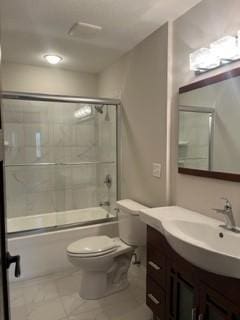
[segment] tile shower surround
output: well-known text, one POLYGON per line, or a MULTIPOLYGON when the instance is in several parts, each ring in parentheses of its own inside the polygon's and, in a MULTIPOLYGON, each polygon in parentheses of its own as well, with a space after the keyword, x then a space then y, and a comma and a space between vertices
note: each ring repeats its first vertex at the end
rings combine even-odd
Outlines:
MULTIPOLYGON (((115 180, 116 168, 115 163, 107 164, 75 165, 62 165, 58 163, 76 163, 87 161, 115 161, 116 157, 115 152, 115 114, 114 107, 109 107, 110 121, 105 121, 106 106, 103 115, 95 112, 93 117, 83 121, 74 118, 74 112, 79 108, 79 104, 9 100, 3 100, 3 118, 5 137, 5 163, 12 166, 6 167, 6 181, 7 209, 8 217, 14 217, 97 206, 108 197, 107 190, 103 183, 105 174, 110 173, 115 180), (16 164, 45 163, 57 163, 59 164, 46 166, 13 166, 16 164)), ((114 184, 109 194, 113 203, 116 196, 114 184)))

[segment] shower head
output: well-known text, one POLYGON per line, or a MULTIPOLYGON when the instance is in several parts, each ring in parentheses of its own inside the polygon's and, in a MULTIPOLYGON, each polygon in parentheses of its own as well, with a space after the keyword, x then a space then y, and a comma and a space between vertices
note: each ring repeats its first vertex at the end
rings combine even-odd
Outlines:
MULTIPOLYGON (((97 105, 99 106, 95 106, 96 113, 97 112, 101 114, 103 114, 103 111, 104 105, 97 105)), ((104 120, 106 121, 110 121, 109 110, 108 111, 108 106, 106 106, 106 112, 104 120)))
POLYGON ((103 114, 103 105, 98 105, 100 106, 95 106, 95 109, 98 113, 103 114))

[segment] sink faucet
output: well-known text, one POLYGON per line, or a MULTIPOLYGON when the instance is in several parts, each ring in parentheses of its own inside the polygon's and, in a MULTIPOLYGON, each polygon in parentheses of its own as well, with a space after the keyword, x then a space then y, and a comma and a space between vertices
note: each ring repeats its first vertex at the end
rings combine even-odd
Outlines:
POLYGON ((214 209, 216 208, 212 209, 218 213, 219 213, 223 214, 226 222, 225 225, 220 225, 220 227, 224 228, 231 231, 238 233, 240 233, 240 230, 237 228, 235 220, 233 213, 232 206, 231 202, 226 198, 222 197, 221 199, 225 201, 224 208, 222 209, 214 209))

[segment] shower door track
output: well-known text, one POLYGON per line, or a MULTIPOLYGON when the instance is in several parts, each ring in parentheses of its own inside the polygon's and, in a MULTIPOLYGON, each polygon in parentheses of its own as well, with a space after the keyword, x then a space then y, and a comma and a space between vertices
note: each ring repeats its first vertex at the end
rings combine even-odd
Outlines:
POLYGON ((62 225, 58 225, 46 227, 36 228, 27 230, 10 232, 7 233, 8 237, 9 238, 13 238, 23 236, 38 234, 53 232, 74 228, 88 226, 95 225, 103 223, 110 223, 115 222, 118 220, 117 216, 113 216, 107 218, 99 219, 91 221, 82 222, 78 222, 70 224, 62 225))
POLYGON ((116 164, 116 161, 92 161, 87 162, 73 162, 75 163, 67 162, 55 162, 31 163, 23 163, 9 164, 5 164, 4 167, 18 167, 37 166, 58 166, 56 165, 63 166, 82 166, 86 165, 111 164, 116 164))
POLYGON ((109 105, 120 105, 121 103, 122 102, 118 99, 100 98, 94 98, 88 97, 60 95, 42 94, 29 93, 23 92, 3 91, 1 94, 1 98, 4 99, 26 100, 35 101, 61 102, 70 103, 85 103, 90 104, 109 105))

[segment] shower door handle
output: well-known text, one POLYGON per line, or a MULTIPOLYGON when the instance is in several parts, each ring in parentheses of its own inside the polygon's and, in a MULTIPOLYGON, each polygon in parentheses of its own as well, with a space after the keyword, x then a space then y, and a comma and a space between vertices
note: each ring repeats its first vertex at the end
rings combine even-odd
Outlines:
POLYGON ((20 262, 20 255, 10 256, 12 255, 8 252, 7 251, 6 257, 7 261, 6 262, 7 269, 9 269, 10 265, 13 263, 15 263, 15 273, 14 271, 15 277, 20 277, 21 273, 20 262))

